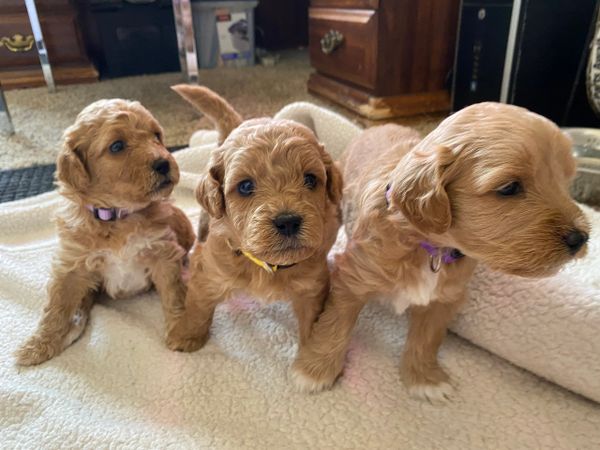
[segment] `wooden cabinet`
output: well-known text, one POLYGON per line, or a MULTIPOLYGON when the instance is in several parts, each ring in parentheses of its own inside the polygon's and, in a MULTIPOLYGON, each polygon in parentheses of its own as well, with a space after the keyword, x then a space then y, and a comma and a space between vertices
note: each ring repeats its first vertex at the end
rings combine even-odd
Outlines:
MULTIPOLYGON (((78 26, 76 12, 69 0, 37 0, 36 5, 56 84, 74 83, 97 80, 98 76, 97 72, 88 59, 86 55, 78 26)), ((5 89, 34 86, 40 86, 45 84, 26 9, 22 0, 1 0, 0 5, 0 82, 5 89)))
POLYGON ((310 32, 309 30, 311 64, 321 73, 333 77, 346 80, 369 89, 374 89, 377 84, 377 41, 371 37, 377 36, 378 22, 378 15, 376 11, 364 9, 347 9, 313 8, 310 12, 310 32), (320 40, 332 31, 341 33, 343 37, 339 47, 332 50, 329 54, 321 48, 320 40))
POLYGON ((453 63, 460 0, 312 0, 309 12, 309 41, 311 64, 316 70, 309 79, 308 86, 309 91, 334 101, 370 119, 382 119, 391 117, 446 110, 451 106, 447 82, 453 63))

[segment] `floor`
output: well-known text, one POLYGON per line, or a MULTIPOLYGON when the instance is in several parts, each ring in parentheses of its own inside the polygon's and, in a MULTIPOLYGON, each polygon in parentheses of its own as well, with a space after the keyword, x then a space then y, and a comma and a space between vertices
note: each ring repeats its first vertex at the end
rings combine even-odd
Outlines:
MULTIPOLYGON (((12 169, 53 163, 60 145, 62 131, 73 122, 78 112, 88 104, 98 99, 119 97, 139 100, 154 114, 165 129, 166 142, 168 146, 186 145, 192 132, 199 128, 211 128, 210 124, 168 88, 172 85, 183 82, 182 74, 178 72, 107 80, 96 83, 58 87, 57 92, 51 94, 44 88, 23 89, 5 92, 17 134, 10 137, 0 135, 0 170, 12 169)), ((219 68, 199 71, 201 83, 216 91, 228 99, 241 114, 247 118, 274 114, 285 105, 297 101, 308 101, 329 107, 345 115, 354 121, 362 123, 360 118, 349 111, 308 94, 306 90, 306 83, 311 70, 307 53, 304 49, 282 52, 280 62, 274 67, 258 66, 240 69, 219 68)), ((437 125, 443 116, 439 114, 402 119, 397 122, 416 127, 425 133, 437 125)))

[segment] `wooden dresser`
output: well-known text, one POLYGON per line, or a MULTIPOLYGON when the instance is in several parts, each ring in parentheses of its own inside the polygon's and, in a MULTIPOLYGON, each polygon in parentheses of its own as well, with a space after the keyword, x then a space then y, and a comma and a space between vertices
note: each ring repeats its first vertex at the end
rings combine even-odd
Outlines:
POLYGON ((310 76, 308 87, 309 92, 328 98, 372 120, 446 110, 450 108, 449 77, 453 63, 460 0, 311 0, 309 11, 309 43, 311 64, 317 71, 310 76))
MULTIPOLYGON (((97 80, 98 74, 86 55, 77 23, 77 14, 70 0, 37 0, 36 4, 54 78, 57 84, 75 83, 97 80)), ((0 0, 0 82, 4 89, 46 85, 43 76, 26 9, 23 0, 0 0)))

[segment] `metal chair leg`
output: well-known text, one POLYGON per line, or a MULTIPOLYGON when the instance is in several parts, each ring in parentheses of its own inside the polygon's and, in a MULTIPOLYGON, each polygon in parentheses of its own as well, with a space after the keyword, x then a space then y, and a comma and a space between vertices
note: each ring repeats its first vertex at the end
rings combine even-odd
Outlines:
POLYGON ((49 92, 55 92, 55 85, 51 67, 49 62, 47 50, 43 36, 35 3, 35 0, 25 0, 25 3, 34 37, 42 70, 49 92))
POLYGON ((7 133, 10 135, 14 134, 14 129, 8 108, 6 102, 1 86, 0 87, 0 132, 7 133))
POLYGON ((181 69, 186 76, 189 82, 194 83, 198 83, 198 69, 192 13, 190 0, 172 0, 174 15, 181 69))

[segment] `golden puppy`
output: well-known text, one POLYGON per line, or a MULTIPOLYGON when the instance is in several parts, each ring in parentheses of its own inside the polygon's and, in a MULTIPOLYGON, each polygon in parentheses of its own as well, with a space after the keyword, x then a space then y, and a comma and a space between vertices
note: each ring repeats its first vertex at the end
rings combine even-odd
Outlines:
POLYGON ((569 196, 567 187, 575 171, 570 142, 552 122, 523 108, 495 103, 482 103, 467 108, 449 117, 424 140, 413 130, 395 125, 386 125, 366 130, 349 146, 344 163, 345 188, 343 209, 348 241, 345 251, 336 258, 331 294, 307 344, 301 351, 293 369, 294 380, 303 390, 314 391, 331 386, 342 370, 344 356, 353 327, 362 308, 368 300, 386 298, 399 313, 409 307, 410 325, 401 366, 401 377, 411 393, 434 401, 443 400, 451 391, 448 376, 438 364, 437 355, 448 325, 465 299, 466 286, 477 262, 481 261, 496 270, 525 277, 539 277, 553 274, 564 264, 585 251, 589 228, 581 211, 569 196))
POLYGON ((56 174, 60 193, 69 201, 57 215, 59 246, 52 268, 52 277, 48 290, 49 297, 36 333, 25 342, 15 355, 20 365, 39 364, 58 354, 78 338, 84 329, 93 300, 99 293, 104 292, 113 298, 129 296, 155 286, 161 298, 168 331, 173 322, 173 318, 182 307, 185 296, 185 286, 181 278, 182 264, 194 240, 194 232, 185 214, 169 202, 168 198, 179 178, 177 163, 163 145, 163 132, 158 122, 140 103, 117 99, 97 101, 85 108, 78 116, 75 123, 65 131, 63 147, 58 157, 56 174))
MULTIPOLYGON (((185 305, 185 314, 170 335, 170 347, 185 351, 195 351, 206 342, 216 305, 243 290, 265 301, 290 300, 298 321, 300 345, 304 342, 329 290, 329 275, 326 258, 339 228, 339 204, 342 188, 341 174, 311 130, 293 121, 264 118, 244 122, 226 101, 208 89, 196 86, 177 85, 174 90, 216 122, 222 144, 212 153, 207 172, 196 189, 197 199, 211 217, 206 242, 197 242, 191 257, 191 275, 185 305)), ((199 236, 207 234, 201 230, 199 236)))

